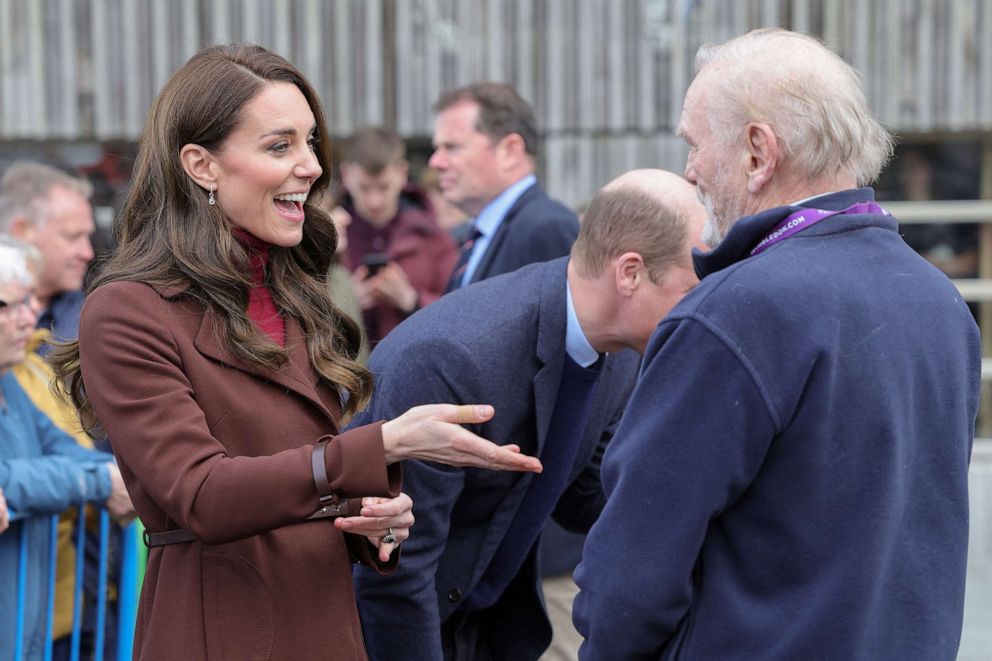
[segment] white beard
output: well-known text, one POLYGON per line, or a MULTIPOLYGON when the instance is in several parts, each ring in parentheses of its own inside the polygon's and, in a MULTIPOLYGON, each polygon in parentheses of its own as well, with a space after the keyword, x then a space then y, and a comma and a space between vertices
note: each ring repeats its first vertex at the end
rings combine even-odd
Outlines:
POLYGON ((697 193, 707 212, 707 221, 704 227, 701 238, 702 242, 711 248, 715 248, 725 237, 735 222, 745 215, 746 201, 744 194, 724 201, 722 213, 718 215, 711 195, 699 193, 697 187, 697 193))
POLYGON ((716 216, 714 209, 712 196, 699 193, 700 200, 706 208, 707 218, 701 237, 703 243, 713 249, 722 241, 727 232, 722 223, 716 216))
POLYGON ((723 239, 725 235, 719 228, 716 220, 709 214, 702 233, 701 239, 703 243, 712 249, 716 247, 723 239))

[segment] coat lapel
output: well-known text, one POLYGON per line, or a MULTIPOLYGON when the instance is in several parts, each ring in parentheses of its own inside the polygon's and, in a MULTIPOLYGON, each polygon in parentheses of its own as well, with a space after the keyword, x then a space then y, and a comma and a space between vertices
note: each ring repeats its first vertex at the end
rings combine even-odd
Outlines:
POLYGON ((315 372, 310 362, 305 340, 299 325, 294 318, 286 318, 286 341, 290 351, 290 358, 282 368, 274 371, 241 360, 225 349, 221 341, 221 333, 214 314, 207 311, 203 316, 195 340, 195 347, 203 354, 226 365, 242 371, 262 380, 271 382, 310 401, 329 417, 334 418, 319 396, 316 387, 317 380, 315 372))
POLYGON ((556 402, 562 374, 565 352, 566 316, 566 276, 567 258, 547 263, 547 277, 543 278, 538 324, 537 345, 537 357, 543 365, 534 376, 534 397, 537 445, 536 454, 540 456, 548 433, 556 402))
POLYGON ((499 226, 479 264, 472 276, 471 284, 487 278, 491 269, 492 263, 499 251, 501 246, 510 230, 512 224, 519 212, 539 190, 539 186, 536 183, 524 191, 507 212, 499 226))

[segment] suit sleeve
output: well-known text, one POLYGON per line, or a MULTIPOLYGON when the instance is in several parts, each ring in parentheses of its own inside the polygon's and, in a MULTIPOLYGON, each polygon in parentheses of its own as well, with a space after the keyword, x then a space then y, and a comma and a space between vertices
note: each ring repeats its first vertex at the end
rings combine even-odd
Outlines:
MULTIPOLYGON (((31 404, 35 414, 35 427, 45 455, 57 455, 81 463, 98 463, 103 464, 115 462, 113 455, 81 446, 70 436, 54 424, 48 416, 31 404)), ((106 497, 110 496, 109 488, 106 497)))
MULTIPOLYGON (((317 497, 309 461, 316 438, 299 439, 299 447, 269 455, 255 456, 229 456, 223 444, 211 434, 202 409, 197 405, 195 390, 183 370, 182 357, 169 329, 168 317, 176 311, 149 287, 136 283, 115 283, 95 290, 84 306, 80 326, 80 359, 86 390, 101 423, 111 438, 126 478, 141 485, 168 517, 208 544, 225 543, 305 520, 314 511, 317 497)), ((397 495, 398 471, 386 473, 380 426, 372 426, 334 437, 324 452, 331 488, 344 497, 397 495)))
POLYGON ((83 502, 102 502, 109 498, 111 491, 110 479, 106 464, 113 461, 112 455, 80 447, 73 439, 53 424, 23 393, 19 393, 16 404, 23 413, 26 424, 30 425, 39 444, 42 456, 0 459, 0 483, 11 511, 19 517, 58 513, 71 505, 83 502))
POLYGON ((19 518, 61 512, 71 505, 83 502, 103 502, 109 497, 111 489, 108 471, 104 463, 82 463, 70 458, 56 455, 38 457, 0 460, 0 483, 10 510, 19 518))
POLYGON ((608 502, 589 534, 575 578, 581 590, 575 601, 573 621, 586 640, 579 653, 582 660, 660 658, 685 621, 689 620, 694 591, 693 574, 710 521, 738 497, 756 475, 775 430, 774 418, 749 367, 727 341, 712 330, 691 319, 665 322, 656 334, 646 354, 644 368, 617 433, 603 460, 603 480, 608 502))
MULTIPOLYGON (((402 660, 433 661, 442 658, 439 611, 435 586, 435 574, 448 537, 451 515, 465 484, 465 470, 428 462, 406 461, 404 465, 404 490, 412 497, 415 522, 408 540, 404 542, 402 562, 390 576, 380 576, 359 565, 354 570, 356 594, 369 656, 374 661, 402 660)), ((355 424, 395 417, 415 405, 431 403, 468 403, 477 401, 477 371, 465 346, 438 338, 408 344, 397 350, 389 337, 373 353, 369 364, 379 381, 371 407, 356 419, 355 424)))

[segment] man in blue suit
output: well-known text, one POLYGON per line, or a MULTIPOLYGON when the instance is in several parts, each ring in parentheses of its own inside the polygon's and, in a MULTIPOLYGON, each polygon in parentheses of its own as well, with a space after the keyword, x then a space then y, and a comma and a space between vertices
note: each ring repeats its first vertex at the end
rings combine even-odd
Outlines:
POLYGON ((435 150, 428 164, 439 173, 439 186, 446 200, 472 218, 462 239, 461 257, 448 282, 447 292, 534 263, 566 256, 578 233, 579 224, 576 215, 560 203, 549 198, 537 183, 535 174, 538 143, 537 123, 533 110, 510 85, 499 83, 478 83, 445 93, 434 106, 437 115, 433 140, 435 150))
POLYGON ((545 471, 534 478, 475 469, 458 469, 426 462, 405 462, 403 486, 413 499, 416 523, 397 572, 385 578, 358 566, 355 577, 357 596, 371 659, 438 660, 537 659, 549 644, 552 635, 540 592, 537 553, 539 533, 551 517, 575 532, 589 529, 605 501, 599 481, 599 460, 625 407, 646 342, 663 315, 697 282, 689 257, 705 223, 705 211, 689 185, 676 175, 652 169, 627 173, 603 189, 591 203, 571 257, 535 264, 449 294, 403 322, 374 351, 369 362, 378 382, 373 402, 354 424, 384 419, 417 404, 433 401, 458 403, 485 402, 495 405, 495 417, 475 430, 491 440, 515 444, 541 459, 545 471))

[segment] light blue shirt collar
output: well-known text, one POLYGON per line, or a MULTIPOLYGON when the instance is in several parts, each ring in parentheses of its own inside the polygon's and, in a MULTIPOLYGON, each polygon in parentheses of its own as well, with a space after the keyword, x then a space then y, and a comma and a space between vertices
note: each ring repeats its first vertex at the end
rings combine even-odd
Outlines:
POLYGON ((594 364, 599 358, 599 354, 591 345, 582 329, 575 311, 570 286, 566 277, 566 306, 567 314, 566 337, 566 352, 570 358, 582 367, 588 367, 594 364))
POLYGON ((536 177, 533 173, 519 180, 506 189, 484 207, 475 220, 476 229, 484 236, 490 239, 498 229, 505 215, 522 194, 526 190, 536 183, 536 177))
POLYGON ((471 282, 473 276, 487 250, 488 246, 504 219, 507 213, 525 191, 537 183, 537 179, 533 173, 522 178, 507 188, 485 206, 473 222, 480 235, 475 241, 461 281, 461 287, 471 282))

